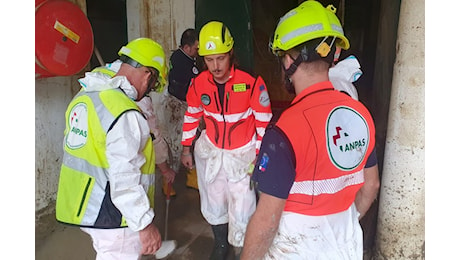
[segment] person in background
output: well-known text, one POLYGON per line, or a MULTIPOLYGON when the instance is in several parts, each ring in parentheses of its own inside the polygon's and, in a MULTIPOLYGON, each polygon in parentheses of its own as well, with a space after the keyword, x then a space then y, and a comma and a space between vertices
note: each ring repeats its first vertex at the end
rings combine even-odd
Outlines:
POLYGON ((152 223, 155 217, 154 206, 155 155, 148 122, 136 103, 153 90, 163 87, 166 82, 166 68, 164 51, 160 44, 148 38, 137 38, 121 48, 118 53, 122 62, 115 76, 111 77, 99 72, 86 72, 84 78, 79 79, 81 89, 70 103, 65 113, 66 127, 64 133, 64 153, 59 180, 56 204, 56 218, 59 222, 79 226, 82 231, 90 235, 98 259, 138 259, 143 255, 152 255, 160 248, 162 241, 158 228, 152 223))
POLYGON ((210 21, 201 28, 199 35, 199 55, 203 57, 207 68, 192 80, 186 98, 188 107, 184 117, 182 140, 183 149, 181 159, 182 163, 187 167, 192 167, 194 157, 198 179, 201 211, 207 222, 211 225, 215 240, 214 247, 209 259, 225 259, 229 248, 229 243, 233 246, 237 256, 243 245, 247 223, 256 206, 256 195, 250 184, 250 175, 265 129, 272 117, 269 95, 264 80, 259 76, 253 76, 237 68, 236 59, 233 50, 234 41, 229 29, 220 21, 210 21), (205 128, 195 143, 193 155, 190 148, 195 137, 201 118, 204 118, 205 128))
MULTIPOLYGON (((184 115, 187 108, 186 96, 191 79, 195 77, 199 74, 200 70, 197 65, 198 47, 198 35, 195 29, 189 28, 182 33, 179 48, 174 51, 170 58, 170 70, 168 76, 168 83, 165 109, 169 120, 168 131, 169 135, 167 136, 171 150, 171 165, 175 172, 179 172, 181 166, 180 155, 182 149, 181 140, 182 127, 184 115)), ((193 165, 191 168, 187 168, 186 179, 186 186, 198 190, 198 186, 196 169, 193 165)), ((177 194, 173 188, 171 195, 177 194)), ((165 185, 162 190, 165 192, 165 185)))
POLYGON ((335 89, 327 76, 332 63, 336 45, 345 50, 349 48, 349 43, 335 14, 335 8, 330 4, 326 9, 319 1, 307 0, 287 13, 280 19, 270 44, 271 51, 278 57, 285 76, 285 85, 288 91, 296 95, 291 104, 281 115, 277 122, 273 122, 268 126, 262 142, 252 179, 260 196, 257 207, 248 225, 241 259, 363 259, 363 234, 359 221, 366 213, 376 198, 380 186, 375 149, 375 127, 370 113, 364 105, 350 96, 335 89))
POLYGON ((152 100, 150 96, 146 96, 136 103, 139 107, 147 119, 151 133, 152 138, 155 152, 155 163, 163 177, 163 191, 166 196, 167 194, 167 185, 170 184, 170 196, 174 195, 173 194, 172 183, 174 183, 175 177, 177 173, 170 167, 168 163, 169 153, 169 149, 168 145, 162 135, 157 122, 153 107, 152 100))

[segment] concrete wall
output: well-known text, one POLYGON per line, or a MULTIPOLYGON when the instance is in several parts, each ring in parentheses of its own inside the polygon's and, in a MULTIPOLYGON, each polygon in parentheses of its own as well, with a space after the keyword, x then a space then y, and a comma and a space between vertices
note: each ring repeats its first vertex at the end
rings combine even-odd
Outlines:
MULTIPOLYGON (((127 1, 128 25, 128 39, 130 40, 139 37, 150 37, 160 43, 163 47, 168 60, 173 51, 179 47, 181 34, 186 28, 194 28, 195 24, 195 0, 158 0, 154 1, 144 0, 127 1)), ((159 125, 163 135, 166 136, 168 132, 170 120, 164 116, 168 113, 163 113, 165 105, 164 106, 166 92, 162 93, 152 93, 151 96, 159 125)))
POLYGON ((385 152, 380 195, 380 204, 377 228, 377 259, 425 259, 425 136, 425 44, 423 40, 425 36, 425 6, 416 0, 406 0, 401 2, 396 59, 393 72, 393 80, 390 104, 385 152))
POLYGON ((36 130, 35 135, 35 163, 36 173, 35 177, 36 183, 36 188, 35 192, 36 200, 35 207, 37 211, 43 210, 50 204, 54 202, 57 188, 57 181, 60 169, 60 164, 62 160, 62 149, 63 133, 65 126, 64 115, 67 105, 70 101, 77 87, 76 77, 52 77, 54 78, 41 79, 35 80, 35 126, 36 130))
MULTIPOLYGON (((68 104, 80 87, 77 81, 83 74, 66 77, 55 77, 35 79, 35 204, 35 215, 36 239, 44 236, 52 231, 55 224, 54 211, 60 167, 62 160, 62 151, 63 132, 65 127, 64 114, 68 104)), ((129 40, 140 36, 153 38, 163 45, 168 60, 171 53, 170 50, 177 48, 182 31, 189 27, 194 27, 194 0, 175 0, 171 1, 159 0, 155 1, 141 0, 127 1, 128 24, 128 36, 129 40)), ((74 1, 85 9, 84 0, 74 1)), ((160 106, 157 111, 161 113, 160 106)))

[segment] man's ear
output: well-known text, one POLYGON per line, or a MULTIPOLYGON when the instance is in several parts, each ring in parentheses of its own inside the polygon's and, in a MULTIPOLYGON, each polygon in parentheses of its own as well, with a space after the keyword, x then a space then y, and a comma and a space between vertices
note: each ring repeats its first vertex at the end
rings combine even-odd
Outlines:
POLYGON ((190 46, 186 44, 182 47, 182 48, 185 53, 189 55, 190 55, 191 50, 191 46, 190 46))
POLYGON ((145 68, 140 68, 138 69, 143 69, 142 79, 143 81, 148 83, 150 78, 154 72, 146 73, 145 72, 146 68, 144 67, 145 68))
POLYGON ((280 60, 284 63, 283 64, 287 64, 289 65, 288 68, 290 65, 290 63, 291 65, 294 61, 292 57, 292 56, 287 53, 284 53, 284 57, 280 60), (284 62, 283 61, 284 59, 284 62))

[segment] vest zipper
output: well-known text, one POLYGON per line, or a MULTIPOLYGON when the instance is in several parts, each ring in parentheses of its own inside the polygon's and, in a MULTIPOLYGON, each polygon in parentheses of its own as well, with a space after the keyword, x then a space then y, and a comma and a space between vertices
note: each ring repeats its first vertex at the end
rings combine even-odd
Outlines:
MULTIPOLYGON (((216 131, 214 132, 216 132, 215 136, 215 140, 216 144, 218 144, 219 136, 219 132, 218 123, 216 122, 214 123, 216 131)), ((214 98, 216 101, 216 106, 219 107, 220 107, 222 116, 223 116, 222 104, 221 106, 220 101, 218 98, 216 94, 216 92, 214 92, 214 98)), ((213 118, 213 122, 215 121, 213 118)))
POLYGON ((87 194, 88 194, 89 187, 92 181, 92 178, 89 178, 85 187, 81 202, 79 208, 78 212, 77 213, 77 217, 79 217, 81 213, 83 206, 84 202, 85 204, 87 194))

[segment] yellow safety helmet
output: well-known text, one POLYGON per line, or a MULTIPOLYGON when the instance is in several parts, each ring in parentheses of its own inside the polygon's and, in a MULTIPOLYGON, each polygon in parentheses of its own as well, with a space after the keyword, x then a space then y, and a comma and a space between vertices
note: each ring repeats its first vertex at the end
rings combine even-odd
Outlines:
POLYGON ((162 46, 153 40, 149 38, 137 38, 137 39, 130 41, 127 45, 122 47, 119 51, 118 54, 123 62, 127 63, 135 67, 142 67, 140 66, 150 67, 156 69, 159 73, 158 81, 157 86, 155 90, 157 92, 162 92, 166 83, 167 73, 168 70, 166 65, 165 56, 162 46), (125 58, 128 57, 129 59, 125 58))
POLYGON ((274 36, 271 40, 270 45, 271 50, 275 55, 279 55, 281 51, 286 51, 296 46, 314 39, 329 37, 337 37, 336 45, 346 51, 350 46, 348 39, 344 36, 344 32, 339 20, 335 14, 336 9, 333 5, 329 5, 325 8, 322 4, 314 0, 308 0, 303 2, 297 7, 291 10, 282 17, 281 17, 275 30, 274 36))
POLYGON ((234 41, 229 29, 221 22, 215 21, 211 21, 204 25, 200 31, 199 36, 199 46, 198 55, 203 56, 217 54, 221 54, 229 52, 233 47, 234 41))

